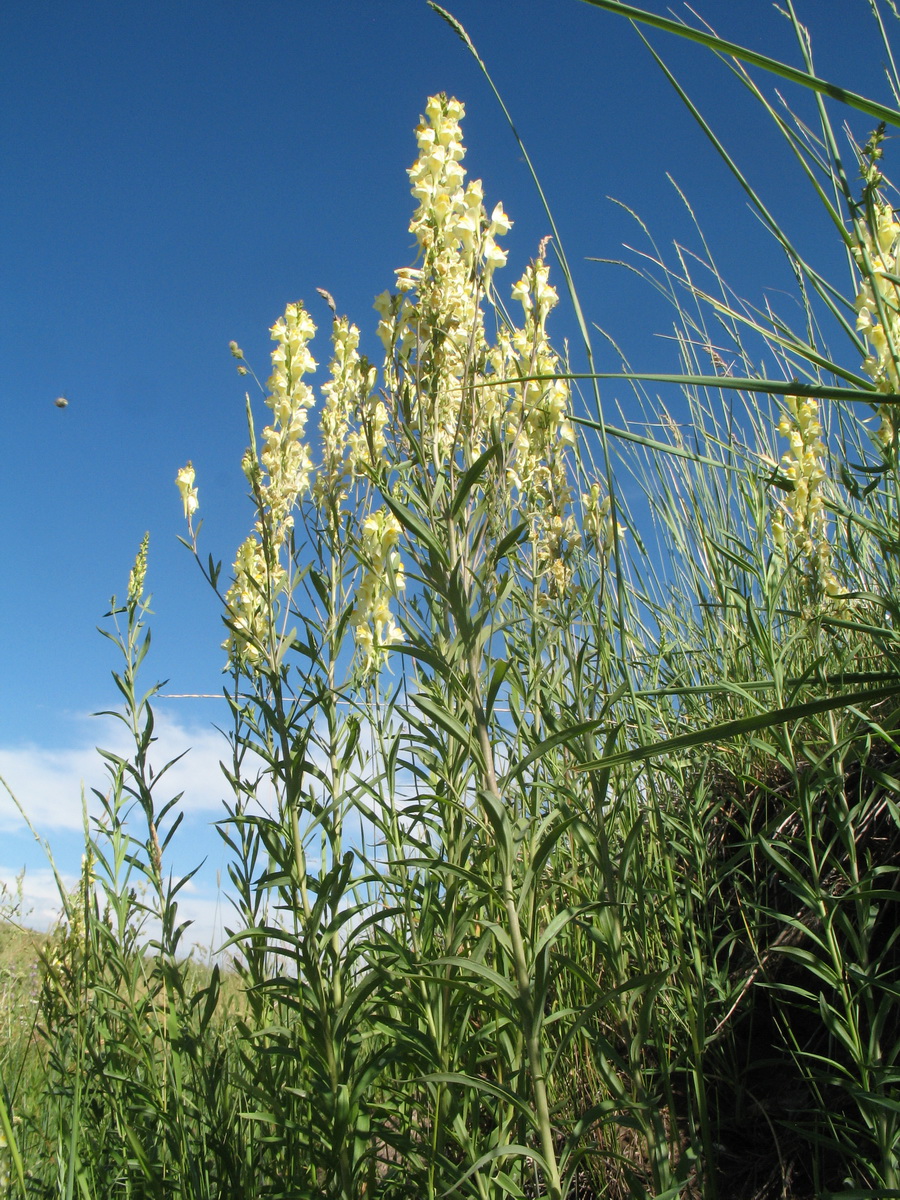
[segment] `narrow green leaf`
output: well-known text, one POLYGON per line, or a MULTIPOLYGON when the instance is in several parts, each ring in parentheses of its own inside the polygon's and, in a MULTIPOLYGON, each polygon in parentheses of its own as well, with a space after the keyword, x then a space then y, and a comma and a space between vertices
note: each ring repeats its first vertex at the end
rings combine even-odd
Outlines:
POLYGON ((457 717, 428 696, 420 694, 412 697, 413 704, 418 708, 437 725, 467 748, 471 747, 472 743, 471 733, 457 717))
POLYGON ((22 1197, 26 1197, 26 1188, 24 1168, 14 1131, 13 1124, 8 1106, 6 1088, 0 1086, 0 1124, 6 1141, 6 1145, 11 1157, 22 1197))
POLYGON ((436 560, 443 565, 447 566, 447 559, 445 549, 439 540, 428 526, 413 510, 399 502, 385 492, 382 497, 387 506, 407 532, 415 535, 421 544, 426 547, 436 560))
MULTIPOLYGON (((467 974, 474 974, 513 999, 518 999, 518 990, 512 982, 478 960, 465 958, 457 956, 448 956, 433 960, 432 967, 453 966, 467 974)), ((449 982, 441 976, 432 977, 443 982, 449 982)))
POLYGON ((760 68, 853 107, 889 125, 900 126, 900 112, 777 60, 711 34, 692 28, 672 19, 643 10, 621 0, 582 0, 587 4, 674 34, 683 39, 696 42, 720 53, 760 68))
POLYGON ((451 517, 456 518, 466 502, 471 491, 484 473, 491 460, 499 455, 501 448, 500 444, 495 442, 485 450, 473 464, 466 471, 460 481, 450 509, 451 517))
MULTIPOLYGON (((847 693, 778 709, 773 711, 731 721, 623 752, 575 766, 575 771, 596 770, 632 762, 644 761, 679 750, 725 741, 749 732, 797 721, 816 714, 868 703, 893 695, 900 694, 900 684, 861 692, 847 693)), ((528 761, 540 756, 541 746, 514 770, 517 775, 528 761)), ((556 741, 562 740, 559 734, 556 741)))

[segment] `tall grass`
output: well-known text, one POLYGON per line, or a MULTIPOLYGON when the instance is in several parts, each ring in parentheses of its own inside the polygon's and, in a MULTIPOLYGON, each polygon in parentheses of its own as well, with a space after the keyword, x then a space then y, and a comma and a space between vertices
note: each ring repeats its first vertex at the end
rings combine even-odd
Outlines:
MULTIPOLYGON (((384 359, 377 369, 359 354, 359 331, 334 313, 330 375, 318 401, 308 384, 313 319, 296 303, 276 322, 266 428, 257 438, 252 403, 244 468, 255 512, 226 587, 221 565, 201 553, 197 483, 190 463, 178 475, 193 554, 222 601, 231 671, 230 801, 218 828, 231 851, 230 965, 201 970, 185 955, 179 891, 164 865, 181 813, 153 759, 153 693, 137 683, 147 649, 144 543, 109 633, 124 664, 114 676, 135 752, 106 756, 110 785, 88 830, 82 880, 40 956, 42 984, 29 1028, 3 1029, 0 1107, 6 1191, 12 1196, 523 1197, 900 1197, 898 1073, 898 677, 897 226, 881 171, 881 131, 843 151, 825 98, 894 125, 900 113, 814 77, 805 34, 787 5, 807 67, 800 71, 612 0, 590 3, 705 42, 766 105, 848 248, 849 280, 833 283, 801 258, 710 127, 703 124, 787 255, 800 289, 802 328, 736 299, 698 234, 699 252, 646 250, 636 265, 671 302, 681 362, 669 377, 621 368, 644 415, 617 418, 583 395, 546 333, 556 298, 543 244, 513 290, 518 318, 502 299, 504 212, 462 179, 461 105, 443 96, 428 101, 412 175, 418 259, 378 301, 384 359), (813 89, 821 124, 817 135, 770 106, 742 62, 813 89), (657 411, 644 391, 649 379, 683 397, 688 417, 657 411), (621 499, 636 481, 650 516, 640 528, 621 499), (317 406, 318 433, 307 442, 308 413, 317 406), (782 374, 762 376, 763 353, 782 374)), ((233 343, 240 374, 253 370, 233 343)))

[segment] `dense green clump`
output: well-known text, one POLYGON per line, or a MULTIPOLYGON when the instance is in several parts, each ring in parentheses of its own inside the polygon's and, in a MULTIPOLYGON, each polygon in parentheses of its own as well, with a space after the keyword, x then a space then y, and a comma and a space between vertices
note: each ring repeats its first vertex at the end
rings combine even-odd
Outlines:
MULTIPOLYGON (((152 762, 153 700, 136 683, 148 647, 145 541, 110 633, 125 664, 115 676, 135 750, 128 759, 106 753, 110 782, 88 834, 82 878, 54 935, 33 941, 34 972, 10 962, 10 924, 0 929, 0 983, 16 1016, 0 1032, 0 1173, 9 1196, 354 1198, 784 1198, 900 1196, 898 853, 900 820, 897 394, 900 232, 880 169, 882 128, 855 152, 862 181, 848 181, 824 103, 820 139, 777 121, 803 163, 831 180, 827 209, 848 251, 848 286, 831 285, 800 256, 747 185, 800 282, 804 328, 734 301, 709 261, 717 298, 695 285, 685 255, 645 258, 651 280, 674 300, 681 374, 653 378, 687 405, 677 421, 644 394, 640 374, 624 371, 644 420, 617 429, 551 346, 548 319, 557 299, 543 245, 510 292, 523 313, 517 326, 499 292, 508 216, 464 176, 459 101, 429 99, 411 172, 417 259, 376 302, 384 361, 376 368, 359 353, 360 331, 335 314, 329 375, 318 404, 311 385, 313 320, 297 302, 277 322, 266 399, 272 418, 243 458, 255 514, 227 588, 212 558, 203 569, 222 601, 230 669, 231 745, 224 768, 232 793, 219 829, 232 854, 230 940, 219 965, 201 968, 186 955, 179 891, 165 864, 181 811, 152 762), (647 516, 638 523, 622 499, 637 484, 647 516), (849 353, 828 349, 821 329, 845 339, 849 353), (781 374, 764 376, 756 364, 764 350, 781 374)), ((899 114, 758 55, 754 63, 899 125, 899 114)), ((197 562, 199 489, 190 463, 177 474, 197 562)))

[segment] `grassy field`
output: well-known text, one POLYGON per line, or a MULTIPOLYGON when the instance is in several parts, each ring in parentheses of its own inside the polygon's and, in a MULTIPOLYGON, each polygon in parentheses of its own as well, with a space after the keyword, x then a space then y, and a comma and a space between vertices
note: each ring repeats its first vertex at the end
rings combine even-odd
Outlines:
MULTIPOLYGON (((55 933, 40 939, 8 922, 1 928, 0 1193, 14 1197, 237 1197, 436 1200, 440 1197, 872 1200, 900 1197, 899 622, 900 229, 881 168, 899 112, 805 79, 809 88, 869 123, 869 142, 847 144, 823 98, 816 135, 774 114, 773 135, 787 138, 848 255, 844 282, 825 280, 748 190, 798 279, 799 328, 771 310, 740 305, 709 259, 701 290, 684 255, 645 259, 640 269, 671 299, 679 361, 663 379, 688 416, 660 412, 639 372, 622 371, 634 395, 629 427, 609 423, 593 379, 576 381, 552 340, 553 310, 571 277, 558 240, 505 280, 507 214, 464 175, 463 105, 443 95, 428 99, 411 174, 417 258, 377 301, 383 362, 361 357, 357 327, 335 313, 327 384, 312 391, 312 318, 296 303, 275 323, 264 427, 242 460, 254 511, 229 573, 203 547, 193 466, 178 472, 190 550, 223 603, 232 727, 222 755, 234 795, 218 828, 232 852, 230 946, 213 969, 191 963, 167 857, 180 809, 153 757, 153 689, 147 690, 146 540, 107 630, 121 657, 115 679, 134 754, 106 757, 110 784, 87 836, 82 878, 55 933), (636 485, 647 520, 639 525, 623 499, 636 485)), ((256 378, 240 347, 231 345, 239 373, 256 378)))

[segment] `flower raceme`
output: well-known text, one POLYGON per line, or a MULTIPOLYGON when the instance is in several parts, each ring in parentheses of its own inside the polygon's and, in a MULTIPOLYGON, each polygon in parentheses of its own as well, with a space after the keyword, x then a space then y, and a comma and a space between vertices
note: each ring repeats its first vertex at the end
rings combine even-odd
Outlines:
MULTIPOLYGON (((563 592, 571 577, 569 559, 581 536, 574 518, 567 455, 576 438, 568 416, 570 392, 546 333, 547 317, 558 301, 545 260, 545 244, 511 292, 524 311, 521 329, 502 316, 494 297, 494 277, 508 257, 498 243, 512 226, 500 203, 487 215, 481 181, 466 181, 460 122, 465 110, 458 101, 441 94, 430 98, 416 133, 418 156, 408 173, 416 207, 409 227, 419 251, 414 265, 397 269, 395 289, 376 298, 377 332, 385 351, 379 390, 376 371, 359 352, 360 331, 345 318, 334 317, 329 378, 321 388, 317 464, 305 438, 315 395, 306 378, 317 368, 309 347, 317 328, 301 303, 290 304, 272 327, 273 349, 267 401, 273 417, 242 462, 258 509, 255 529, 238 550, 226 599, 229 659, 254 673, 278 661, 275 625, 292 601, 295 512, 303 506, 341 567, 341 586, 355 588, 350 622, 363 671, 376 671, 402 636, 391 607, 405 587, 400 525, 389 508, 371 504, 377 494, 403 502, 410 461, 419 463, 432 477, 465 470, 499 439, 506 492, 503 518, 525 519, 530 528, 537 585, 550 595, 563 592), (485 306, 497 315, 498 333, 492 345, 485 330, 485 306)), ((190 463, 177 479, 188 518, 198 507, 190 463)), ((233 342, 230 351, 247 374, 243 352, 233 342)))
POLYGON ((465 112, 461 103, 443 96, 431 97, 416 135, 420 154, 409 173, 417 208, 410 226, 420 249, 420 265, 397 272, 399 296, 382 295, 375 304, 382 319, 378 329, 388 353, 387 371, 401 392, 405 387, 415 396, 412 419, 438 471, 457 461, 465 467, 500 435, 506 446, 506 484, 530 526, 537 571, 551 594, 565 589, 570 575, 567 559, 578 540, 565 461, 565 449, 575 441, 567 415, 570 399, 568 383, 558 375, 560 360, 547 341, 546 320, 557 300, 544 256, 547 241, 511 292, 525 312, 521 330, 502 320, 496 343, 490 346, 485 333, 483 303, 493 303, 493 274, 507 259, 497 242, 512 226, 499 203, 487 217, 480 180, 466 184, 459 122, 465 112))
MULTIPOLYGON (((315 403, 314 391, 302 378, 317 368, 308 346, 317 329, 301 303, 291 303, 271 328, 271 338, 277 344, 271 355, 272 371, 268 381, 267 404, 273 415, 272 422, 262 430, 262 448, 258 455, 254 446, 245 454, 242 467, 256 499, 259 517, 254 531, 240 547, 234 565, 234 581, 226 596, 230 634, 223 645, 232 660, 258 666, 268 651, 274 651, 274 623, 280 598, 286 592, 289 574, 281 559, 293 529, 295 507, 310 490, 312 462, 304 439, 309 410, 315 403)), ((243 358, 241 351, 232 343, 232 355, 243 358)))
POLYGON ((625 528, 613 515, 610 495, 602 496, 600 484, 595 482, 591 486, 589 492, 581 495, 585 535, 602 561, 607 562, 612 552, 615 540, 625 538, 625 528))
POLYGON ((405 587, 404 567, 397 549, 402 530, 396 518, 387 509, 381 509, 363 519, 360 530, 360 555, 364 568, 363 578, 358 592, 356 605, 351 617, 357 644, 364 658, 364 668, 369 671, 377 667, 386 650, 393 644, 403 639, 402 633, 395 623, 390 607, 390 598, 405 587))
POLYGON ((142 602, 144 595, 144 589, 146 577, 149 540, 149 533, 145 533, 129 577, 128 591, 127 596, 128 604, 137 606, 142 602))
MULTIPOLYGON (((791 518, 795 545, 808 562, 814 578, 826 595, 833 598, 841 593, 842 589, 832 568, 832 547, 828 536, 827 517, 823 495, 823 487, 827 479, 824 461, 826 450, 823 440, 818 401, 814 398, 787 395, 785 399, 786 409, 779 421, 778 432, 790 442, 781 462, 783 471, 792 486, 783 503, 791 518)), ((782 553, 787 545, 783 514, 779 513, 772 521, 773 541, 782 553)))
POLYGON ((340 528, 339 513, 341 505, 349 496, 348 489, 354 478, 374 474, 386 446, 384 429, 389 417, 384 403, 374 393, 377 371, 357 352, 361 333, 343 317, 334 321, 332 336, 333 354, 330 366, 330 379, 322 387, 323 401, 319 427, 323 461, 313 489, 314 501, 325 513, 330 525, 336 531, 340 528))
MULTIPOLYGON (((856 326, 865 336, 871 348, 862 366, 882 392, 900 391, 900 286, 897 281, 900 264, 900 226, 891 207, 877 198, 873 204, 869 220, 863 226, 853 252, 862 277, 861 286, 855 304, 858 316, 856 326)), ((884 405, 878 410, 882 421, 876 437, 888 449, 893 445, 895 435, 889 407, 884 405)))
POLYGON ((481 181, 465 182, 460 122, 465 112, 462 104, 443 95, 430 98, 416 133, 419 155, 409 172, 412 195, 419 202, 409 227, 419 248, 419 265, 396 271, 398 296, 383 294, 375 303, 380 315, 379 333, 386 348, 385 381, 389 390, 408 388, 413 398, 411 419, 437 471, 444 469, 463 443, 483 450, 495 398, 482 387, 488 352, 482 303, 489 294, 494 271, 507 260, 497 241, 512 225, 499 203, 489 219, 484 207, 481 181))
MULTIPOLYGON (((315 402, 314 390, 303 381, 303 376, 315 371, 317 365, 307 346, 317 330, 300 303, 287 305, 285 313, 271 328, 271 337, 277 343, 272 355, 272 372, 268 381, 269 395, 266 402, 273 412, 274 420, 262 433, 264 445, 259 457, 259 463, 268 476, 268 483, 260 483, 260 500, 268 509, 272 535, 280 546, 293 523, 293 509, 309 489, 312 466, 308 448, 304 441, 308 412, 315 402)), ((249 461, 246 471, 252 486, 255 480, 253 463, 249 461)))
POLYGON ((538 573, 546 579, 549 596, 563 595, 571 583, 570 554, 580 542, 580 533, 570 509, 572 499, 566 451, 575 444, 575 434, 567 415, 570 401, 568 382, 557 374, 561 362, 547 339, 546 320, 559 298, 549 282, 549 268, 545 261, 546 238, 535 259, 512 289, 512 298, 523 306, 524 328, 501 331, 495 363, 497 370, 523 382, 513 385, 506 407, 506 433, 513 450, 507 474, 508 484, 519 496, 529 520, 538 573))
MULTIPOLYGON (((857 223, 851 247, 862 280, 855 301, 857 331, 863 333, 871 349, 861 366, 882 393, 900 391, 900 234, 900 225, 892 208, 882 199, 878 189, 883 178, 877 164, 881 134, 876 134, 862 153, 863 165, 865 218, 857 223)), ((829 539, 823 493, 827 478, 818 400, 787 395, 778 433, 789 440, 789 448, 782 458, 782 468, 792 487, 772 524, 773 541, 780 553, 786 550, 785 516, 790 515, 795 546, 806 558, 814 578, 827 596, 835 600, 843 591, 832 568, 833 551, 829 539)), ((881 422, 875 436, 887 452, 895 445, 895 425, 889 404, 876 406, 881 422)))

